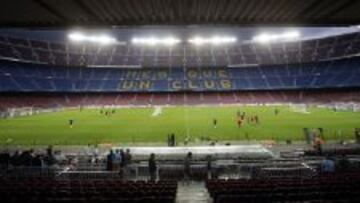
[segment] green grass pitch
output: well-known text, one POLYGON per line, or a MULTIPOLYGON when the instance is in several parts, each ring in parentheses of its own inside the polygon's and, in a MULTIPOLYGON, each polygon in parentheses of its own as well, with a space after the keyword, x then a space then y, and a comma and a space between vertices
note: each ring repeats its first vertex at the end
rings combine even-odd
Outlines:
POLYGON ((181 142, 188 136, 192 142, 204 136, 219 140, 244 140, 247 133, 250 140, 273 140, 282 141, 287 139, 296 140, 304 140, 303 127, 323 127, 326 140, 353 139, 353 131, 355 127, 360 127, 360 112, 336 112, 326 109, 313 107, 308 109, 309 113, 294 112, 287 106, 274 107, 258 106, 216 106, 198 107, 162 107, 160 115, 152 116, 155 111, 154 107, 144 108, 128 108, 116 109, 116 113, 108 117, 101 114, 99 109, 69 110, 58 112, 0 120, 0 144, 46 145, 50 144, 59 145, 78 145, 110 143, 114 144, 137 143, 157 143, 161 142, 165 144, 167 133, 175 133, 177 141, 181 142), (246 123, 239 129, 236 122, 236 114, 238 110, 245 111, 247 115, 258 115, 260 121, 258 125, 246 123), (74 120, 74 128, 69 128, 69 118, 74 120), (215 117, 219 123, 215 129, 212 122, 215 117), (274 112, 275 107, 281 112, 276 116, 274 112))

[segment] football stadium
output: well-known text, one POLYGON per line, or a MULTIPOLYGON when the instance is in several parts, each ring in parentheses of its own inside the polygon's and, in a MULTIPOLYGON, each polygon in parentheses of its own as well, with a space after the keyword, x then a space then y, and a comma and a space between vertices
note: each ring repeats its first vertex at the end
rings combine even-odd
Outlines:
POLYGON ((360 1, 313 0, 305 1, 279 0, 105 0, 70 0, 61 2, 53 0, 13 0, 0 3, 0 195, 4 202, 77 202, 176 203, 299 202, 360 202, 360 157, 360 1))

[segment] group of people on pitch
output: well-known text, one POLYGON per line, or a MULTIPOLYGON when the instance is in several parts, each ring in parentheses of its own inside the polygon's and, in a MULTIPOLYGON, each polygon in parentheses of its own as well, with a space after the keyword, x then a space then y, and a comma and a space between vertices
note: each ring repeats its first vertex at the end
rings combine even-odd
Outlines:
POLYGON ((245 118, 247 122, 249 124, 259 124, 259 119, 258 115, 248 115, 247 117, 245 112, 241 112, 239 111, 237 112, 237 116, 236 118, 237 124, 240 129, 245 122, 245 118))
MULTIPOLYGON (((248 115, 247 117, 245 112, 238 111, 236 115, 236 120, 235 118, 238 128, 241 128, 245 122, 246 120, 247 124, 258 124, 260 123, 259 116, 257 115, 248 115)), ((213 119, 213 124, 214 128, 217 128, 218 122, 216 118, 213 119)))
POLYGON ((114 109, 110 110, 112 109, 101 109, 100 112, 101 115, 110 116, 116 113, 116 110, 114 109))

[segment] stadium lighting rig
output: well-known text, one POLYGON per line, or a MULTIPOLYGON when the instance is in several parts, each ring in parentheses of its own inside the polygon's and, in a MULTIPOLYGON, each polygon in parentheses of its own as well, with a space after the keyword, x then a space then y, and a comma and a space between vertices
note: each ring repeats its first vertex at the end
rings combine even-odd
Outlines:
POLYGON ((155 45, 171 46, 177 44, 181 42, 181 40, 173 37, 165 37, 161 38, 157 37, 149 37, 141 38, 135 37, 130 41, 135 45, 140 45, 157 46, 155 45))
POLYGON ((237 41, 238 40, 234 37, 221 37, 215 36, 213 37, 206 38, 202 37, 194 37, 189 39, 188 41, 190 44, 199 45, 208 44, 217 45, 233 43, 237 41))
POLYGON ((117 43, 117 40, 115 38, 105 34, 95 35, 89 35, 79 32, 73 32, 69 34, 68 37, 71 41, 78 42, 87 42, 98 43, 104 45, 113 44, 117 43))
POLYGON ((296 40, 300 37, 300 33, 297 31, 290 31, 288 32, 287 32, 279 34, 273 34, 263 33, 254 37, 253 37, 252 41, 254 42, 261 43, 268 43, 276 41, 289 41, 296 40))

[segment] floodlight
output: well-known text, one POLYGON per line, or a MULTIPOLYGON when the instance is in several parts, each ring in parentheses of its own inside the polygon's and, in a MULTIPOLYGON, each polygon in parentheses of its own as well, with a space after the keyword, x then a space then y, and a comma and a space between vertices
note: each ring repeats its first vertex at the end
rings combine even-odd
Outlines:
POLYGON ((281 37, 285 38, 286 39, 295 39, 299 37, 300 37, 300 33, 296 31, 292 31, 284 33, 281 37))
POLYGON ((188 42, 196 45, 200 45, 204 43, 206 43, 204 39, 200 37, 195 37, 190 39, 189 38, 188 42))
POLYGON ((86 38, 85 37, 82 33, 76 32, 72 33, 71 32, 68 36, 70 40, 75 41, 82 41, 86 38))
POLYGON ((300 37, 300 33, 297 31, 291 31, 287 32, 279 34, 273 34, 263 33, 254 37, 253 37, 252 41, 260 43, 267 43, 275 41, 289 41, 294 40, 300 37))
POLYGON ((169 37, 163 39, 163 44, 170 45, 176 44, 181 42, 181 40, 175 38, 169 37))
POLYGON ((197 36, 192 38, 191 38, 187 41, 190 43, 195 45, 210 44, 216 45, 229 43, 233 43, 237 41, 238 40, 234 37, 223 37, 215 36, 208 38, 206 38, 197 36))
POLYGON ((173 37, 168 37, 160 38, 156 37, 138 38, 134 37, 136 38, 132 38, 131 42, 136 45, 150 45, 148 46, 160 45, 171 46, 177 44, 181 42, 181 40, 173 37))
POLYGON ((116 39, 112 37, 105 35, 101 35, 95 38, 95 42, 100 42, 98 43, 106 44, 115 43, 116 41, 116 39))
POLYGON ((104 34, 98 35, 86 35, 80 32, 73 32, 68 35, 69 39, 76 42, 88 42, 99 43, 104 45, 114 43, 118 42, 117 41, 116 39, 110 36, 104 34))

